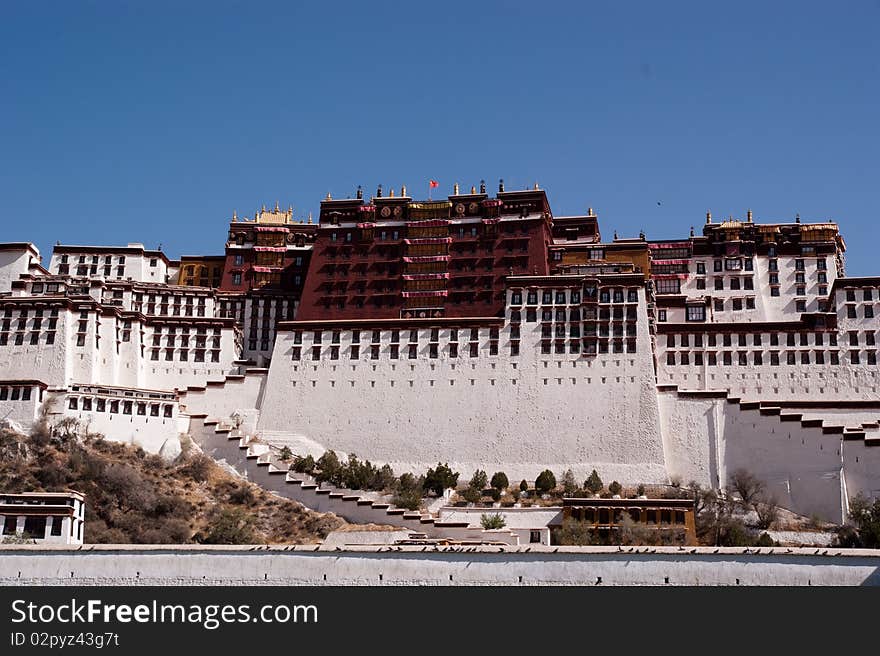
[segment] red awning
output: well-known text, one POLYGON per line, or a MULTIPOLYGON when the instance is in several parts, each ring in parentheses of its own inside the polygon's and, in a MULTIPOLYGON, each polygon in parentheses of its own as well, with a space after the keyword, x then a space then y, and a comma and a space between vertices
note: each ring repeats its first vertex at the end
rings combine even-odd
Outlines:
POLYGON ((276 247, 260 246, 256 246, 252 249, 255 251, 268 252, 279 252, 286 253, 286 247, 276 247))
POLYGON ((437 255, 433 256, 409 257, 403 257, 404 262, 410 263, 431 262, 440 262, 449 261, 450 257, 449 255, 437 255))
POLYGON ((681 248, 690 248, 690 242, 672 242, 670 243, 649 243, 648 247, 652 249, 681 248))
POLYGON ((406 298, 416 298, 439 297, 444 297, 448 295, 448 290, 437 290, 435 291, 424 291, 402 292, 402 296, 406 298))
POLYGON ((493 199, 487 199, 480 202, 485 207, 499 207, 503 204, 503 200, 493 199))
POLYGON ((403 277, 404 280, 412 280, 435 279, 449 279, 449 273, 426 273, 424 274, 404 274, 403 277))
POLYGON ((275 267, 257 266, 253 266, 252 269, 254 272, 263 273, 274 273, 282 271, 282 267, 275 267))
POLYGON ((408 227, 441 227, 449 225, 449 220, 443 219, 433 219, 435 220, 413 221, 409 221, 404 224, 408 227))
POLYGON ((652 264, 663 265, 688 265, 690 262, 690 260, 684 259, 652 259, 652 264))
POLYGON ((288 229, 283 227, 258 226, 253 229, 262 232, 281 232, 285 233, 290 231, 288 229))
POLYGON ((404 239, 404 243, 416 245, 421 244, 437 244, 450 243, 453 241, 451 237, 438 237, 434 238, 426 238, 404 239))

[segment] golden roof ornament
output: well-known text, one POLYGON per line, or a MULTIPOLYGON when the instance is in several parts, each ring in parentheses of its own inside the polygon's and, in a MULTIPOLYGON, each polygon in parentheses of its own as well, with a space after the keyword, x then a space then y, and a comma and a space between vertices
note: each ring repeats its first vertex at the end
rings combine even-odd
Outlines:
POLYGON ((332 200, 332 197, 330 192, 328 190, 327 196, 326 194, 325 200, 329 201, 332 200))
POLYGON ((454 188, 453 195, 459 195, 459 183, 455 182, 457 183, 454 183, 454 188))
POLYGON ((401 191, 400 193, 401 197, 405 197, 407 196, 407 192, 406 185, 402 185, 401 187, 401 191))
POLYGON ((539 186, 537 180, 534 184, 534 190, 537 191, 539 190, 539 186))
POLYGON ((711 224, 712 222, 712 218, 711 211, 707 211, 706 216, 706 222, 707 224, 711 224))
POLYGON ((753 216, 752 211, 753 210, 749 209, 747 211, 747 222, 751 223, 753 220, 753 216))
POLYGON ((276 202, 274 210, 275 213, 280 213, 279 202, 277 199, 276 202))
POLYGON ((475 194, 476 192, 476 187, 472 185, 470 192, 471 194, 475 194))
POLYGON ((390 198, 394 198, 395 197, 395 193, 393 187, 390 189, 389 196, 390 198))
POLYGON ((233 210, 232 219, 233 222, 237 222, 237 214, 236 210, 233 210))
POLYGON ((309 212, 308 217, 308 224, 312 224, 313 222, 312 216, 312 212, 309 212))

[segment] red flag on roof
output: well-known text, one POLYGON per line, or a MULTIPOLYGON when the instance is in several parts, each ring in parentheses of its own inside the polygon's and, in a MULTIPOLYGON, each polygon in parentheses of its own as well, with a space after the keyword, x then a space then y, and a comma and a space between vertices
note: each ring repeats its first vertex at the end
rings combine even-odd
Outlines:
POLYGON ((439 186, 439 182, 433 179, 429 181, 429 184, 430 188, 435 188, 439 186))

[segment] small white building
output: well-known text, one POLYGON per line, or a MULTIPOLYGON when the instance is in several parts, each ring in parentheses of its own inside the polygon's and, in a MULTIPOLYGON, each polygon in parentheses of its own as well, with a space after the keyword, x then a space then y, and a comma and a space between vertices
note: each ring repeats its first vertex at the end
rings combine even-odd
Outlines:
POLYGON ((2 520, 2 540, 16 536, 40 543, 78 545, 83 543, 84 521, 84 496, 78 492, 67 491, 65 492, 38 492, 19 494, 0 494, 0 520, 2 520))
POLYGON ((161 250, 149 250, 141 243, 130 243, 126 246, 64 245, 60 244, 54 246, 49 269, 52 274, 94 278, 101 278, 107 280, 128 280, 140 282, 169 283, 170 261, 161 250))

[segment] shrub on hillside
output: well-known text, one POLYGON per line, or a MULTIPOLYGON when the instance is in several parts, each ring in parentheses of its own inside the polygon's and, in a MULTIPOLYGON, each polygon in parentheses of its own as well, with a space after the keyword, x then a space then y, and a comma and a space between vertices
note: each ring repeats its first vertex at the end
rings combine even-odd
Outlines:
POLYGON ((249 484, 244 482, 239 485, 230 491, 229 496, 229 502, 232 504, 250 506, 256 501, 256 496, 253 487, 249 484))
POLYGON ((609 492, 613 495, 620 495, 622 488, 621 484, 615 480, 610 484, 608 488, 609 492))
POLYGON ((214 461, 205 454, 196 452, 186 458, 178 471, 198 483, 207 481, 215 465, 214 461))
POLYGON ((206 544, 253 544, 257 538, 252 519, 242 507, 220 507, 213 512, 203 533, 197 536, 197 541, 206 544))

